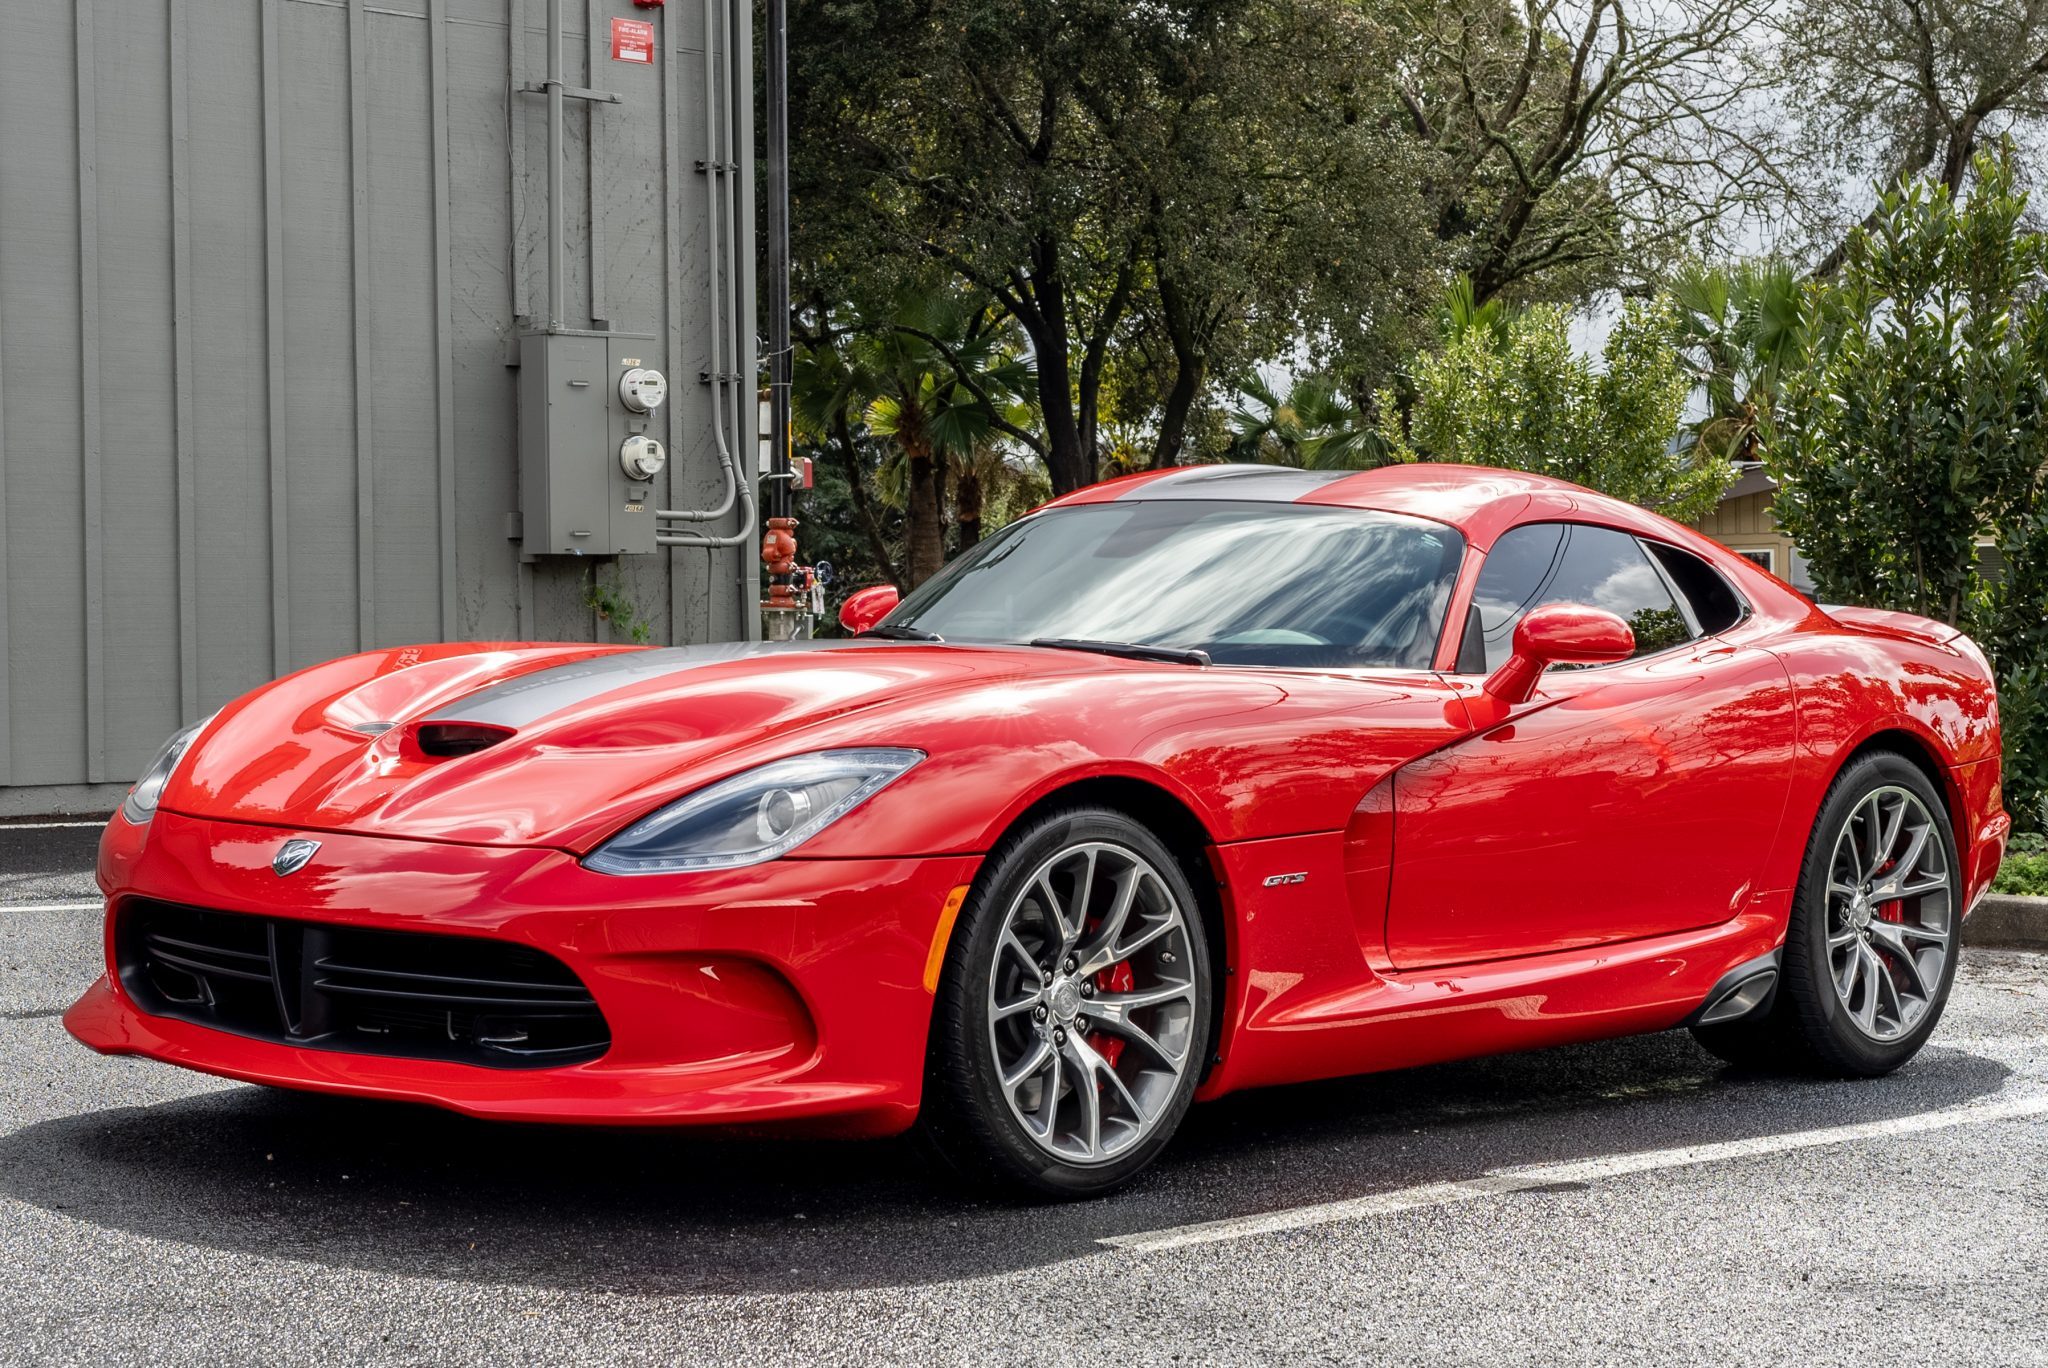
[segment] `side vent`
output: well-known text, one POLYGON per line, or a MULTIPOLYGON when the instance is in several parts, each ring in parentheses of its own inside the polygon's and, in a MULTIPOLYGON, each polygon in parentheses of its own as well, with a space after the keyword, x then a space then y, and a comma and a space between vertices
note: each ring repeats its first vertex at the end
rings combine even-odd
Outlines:
POLYGON ((514 729, 496 725, 468 722, 423 722, 415 728, 413 738, 418 749, 425 756, 440 759, 462 757, 490 748, 514 735, 514 729))

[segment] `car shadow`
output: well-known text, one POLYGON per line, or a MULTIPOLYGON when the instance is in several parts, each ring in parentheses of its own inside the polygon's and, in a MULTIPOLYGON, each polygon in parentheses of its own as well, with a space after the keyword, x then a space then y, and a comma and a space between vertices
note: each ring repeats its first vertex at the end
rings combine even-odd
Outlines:
POLYGON ((479 1122, 427 1108, 238 1087, 151 1106, 79 1114, 32 1125, 0 1141, 0 1193, 71 1219, 181 1244, 388 1274, 640 1295, 803 1291, 937 1283, 1039 1266, 1097 1251, 1102 1237, 1344 1198, 1510 1166, 1910 1116, 1995 1093, 2010 1071, 1996 1061, 1934 1046, 1892 1079, 1855 1083, 1762 1078, 1719 1067, 1680 1032, 1239 1095, 1195 1108, 1163 1161, 1131 1190, 1096 1202, 1040 1207, 979 1198, 943 1181, 917 1143, 707 1139, 685 1132, 521 1126, 479 1122))

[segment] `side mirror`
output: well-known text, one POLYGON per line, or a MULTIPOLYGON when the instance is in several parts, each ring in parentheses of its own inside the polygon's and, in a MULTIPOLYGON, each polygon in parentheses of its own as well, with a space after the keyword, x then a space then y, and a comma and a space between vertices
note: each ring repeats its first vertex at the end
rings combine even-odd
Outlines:
POLYGON ((839 614, 840 625, 851 635, 856 635, 875 626, 895 608, 900 600, 900 592, 895 586, 884 584, 861 589, 849 595, 842 605, 839 614))
POLYGON ((1508 704, 1518 704, 1529 699, 1543 670, 1556 663, 1597 664, 1628 659, 1635 651, 1635 638, 1630 626, 1615 614, 1578 604, 1553 602, 1533 609, 1518 622, 1513 637, 1513 655, 1483 682, 1485 692, 1508 704))

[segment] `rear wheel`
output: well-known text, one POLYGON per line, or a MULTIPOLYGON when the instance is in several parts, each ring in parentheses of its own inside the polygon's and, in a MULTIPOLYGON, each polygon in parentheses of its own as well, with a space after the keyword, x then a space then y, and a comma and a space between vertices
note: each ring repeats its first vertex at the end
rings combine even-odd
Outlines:
POLYGON ((1132 1178, 1163 1148, 1184 1116, 1198 1081, 1210 1023, 1209 965, 1199 906, 1182 863, 1144 826, 1114 809, 1080 808, 1051 813, 1008 837, 990 857, 955 927, 940 986, 927 1079, 924 1126, 944 1156, 966 1176, 1043 1194, 1077 1197, 1104 1192, 1132 1178))
POLYGON ((1728 1061, 1757 1068, 1786 1062, 1838 1076, 1877 1076, 1898 1068, 1916 1053, 1939 1021, 1955 973, 1961 891, 1953 833, 1941 798, 1918 766, 1890 752, 1872 752, 1851 763, 1832 786, 1810 839, 1790 921, 1777 996, 1765 1016, 1693 1030, 1701 1045, 1728 1061))

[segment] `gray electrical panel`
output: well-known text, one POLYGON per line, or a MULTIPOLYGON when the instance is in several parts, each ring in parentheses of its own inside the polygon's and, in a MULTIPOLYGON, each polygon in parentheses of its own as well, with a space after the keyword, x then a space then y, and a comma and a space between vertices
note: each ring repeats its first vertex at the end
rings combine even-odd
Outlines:
POLYGON ((605 556, 656 551, 654 488, 666 459, 666 449, 654 434, 666 396, 666 380, 651 354, 654 338, 624 334, 530 333, 519 337, 519 430, 522 554, 529 558, 551 555, 605 556))

